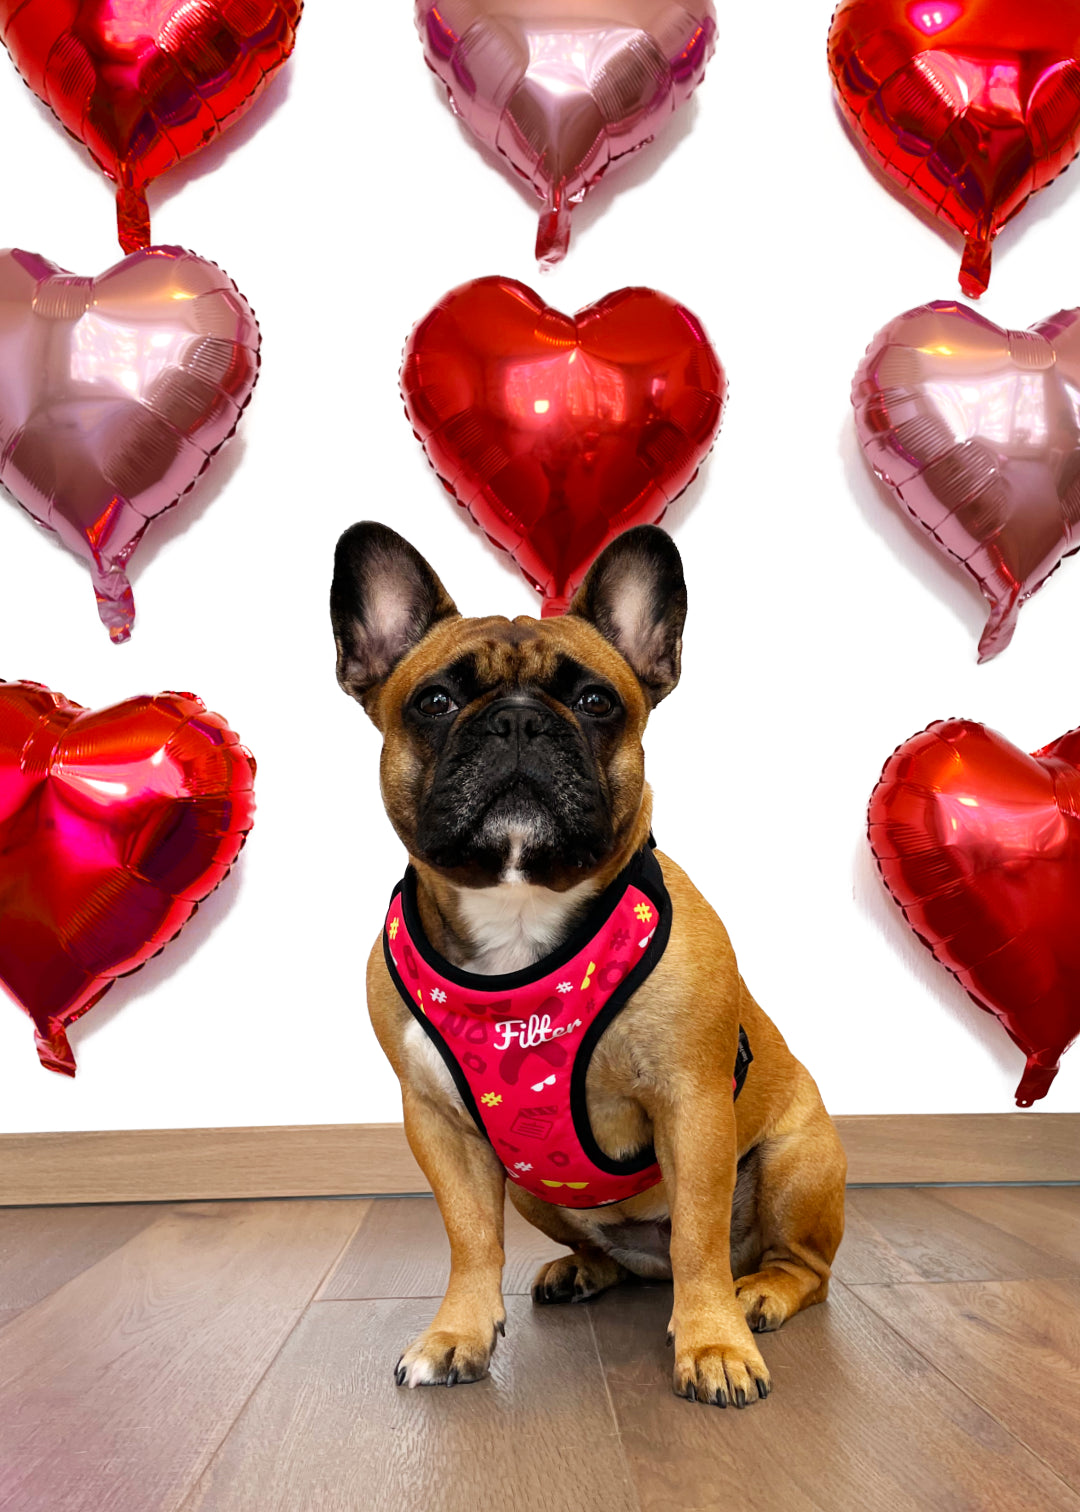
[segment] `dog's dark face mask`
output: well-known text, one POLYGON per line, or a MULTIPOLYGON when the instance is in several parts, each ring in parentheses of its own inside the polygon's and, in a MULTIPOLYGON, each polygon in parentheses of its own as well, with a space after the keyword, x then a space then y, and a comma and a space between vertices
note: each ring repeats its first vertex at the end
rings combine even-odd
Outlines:
POLYGON ((383 733, 382 785, 387 811, 410 855, 460 885, 481 887, 512 879, 564 891, 599 870, 620 850, 640 814, 645 789, 641 737, 650 709, 677 683, 686 597, 675 545, 662 531, 647 527, 622 536, 595 564, 566 616, 550 620, 462 619, 431 569, 406 542, 381 525, 354 525, 339 542, 332 598, 340 683, 364 706, 383 733))

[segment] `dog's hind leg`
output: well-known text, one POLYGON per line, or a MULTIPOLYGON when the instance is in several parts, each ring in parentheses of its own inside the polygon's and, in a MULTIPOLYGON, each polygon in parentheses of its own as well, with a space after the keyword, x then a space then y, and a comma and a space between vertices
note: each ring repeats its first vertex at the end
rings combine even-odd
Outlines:
POLYGON ((804 1072, 793 1102, 775 1130, 754 1150, 757 1158, 756 1220, 761 1247, 756 1271, 736 1278, 736 1293, 750 1327, 759 1332, 775 1330, 800 1310, 826 1299, 832 1262, 843 1236, 846 1156, 810 1075, 804 1072))

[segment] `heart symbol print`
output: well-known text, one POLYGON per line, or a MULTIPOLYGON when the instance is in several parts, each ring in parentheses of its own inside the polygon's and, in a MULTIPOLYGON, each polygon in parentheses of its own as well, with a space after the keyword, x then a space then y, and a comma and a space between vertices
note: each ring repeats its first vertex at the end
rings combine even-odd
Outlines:
POLYGON ((869 838, 882 878, 918 938, 959 981, 979 1006, 996 1015, 1028 1061, 1015 1097, 1022 1108, 1045 1096, 1059 1069, 1060 1057, 1080 1032, 1080 732, 1075 730, 1031 756, 977 721, 949 720, 936 723, 898 748, 887 764, 869 805, 869 838))
POLYGON ((74 1076, 75 1063, 65 1030, 99 1001, 118 977, 135 971, 163 949, 228 873, 253 823, 255 762, 223 720, 188 693, 133 698, 101 711, 88 711, 36 683, 0 683, 0 983, 34 1021, 39 1059, 48 1069, 74 1076))
POLYGON ((127 253, 150 245, 151 236, 145 189, 149 182, 217 137, 248 109, 292 52, 303 0, 0 0, 0 35, 23 78, 72 135, 83 141, 100 168, 118 184, 117 209, 120 244, 127 253))
POLYGON ((100 616, 115 643, 129 639, 136 609, 125 569, 151 519, 173 506, 189 491, 236 428, 258 375, 260 332, 253 313, 230 279, 215 265, 179 248, 158 247, 130 256, 97 278, 74 276, 38 255, 17 251, 0 252, 0 481, 39 523, 54 531, 91 566, 100 616))
POLYGON ((656 522, 696 475, 719 430, 726 392, 724 371, 699 320, 675 301, 650 289, 631 288, 610 295, 571 318, 549 307, 532 290, 513 280, 489 276, 454 289, 415 329, 406 347, 401 383, 408 416, 442 482, 494 542, 513 556, 526 577, 544 597, 544 614, 563 613, 593 559, 615 536, 634 525, 656 522))
POLYGON ((852 396, 859 435, 871 466, 940 549, 964 566, 990 603, 992 611, 978 648, 983 662, 1005 649, 1013 636, 1021 606, 1080 543, 1080 310, 1063 311, 1025 331, 1003 330, 967 307, 940 301, 903 314, 877 334, 855 379, 852 396))
POLYGON ((852 131, 871 157, 917 205, 961 232, 967 242, 959 281, 965 294, 978 299, 990 279, 992 244, 1001 227, 1021 210, 1030 196, 1058 176, 1080 151, 1080 3, 1076 0, 962 0, 844 0, 834 15, 829 42, 829 63, 841 110, 852 131))

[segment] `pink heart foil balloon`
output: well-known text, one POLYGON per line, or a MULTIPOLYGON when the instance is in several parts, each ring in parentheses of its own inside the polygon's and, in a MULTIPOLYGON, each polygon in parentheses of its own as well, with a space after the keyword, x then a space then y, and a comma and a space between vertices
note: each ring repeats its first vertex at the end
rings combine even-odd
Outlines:
POLYGON ((1022 604, 1040 588, 1066 555, 1080 547, 1080 309, 1063 311, 1022 332, 1002 329, 968 307, 940 301, 897 316, 875 338, 855 378, 852 396, 859 435, 870 464, 937 546, 967 569, 992 607, 979 647, 980 661, 987 661, 1009 646, 1022 604))
POLYGON ((563 260, 569 245, 572 208, 613 164, 651 142, 664 121, 691 97, 714 50, 717 26, 713 0, 456 0, 416 0, 416 18, 428 64, 447 87, 452 107, 479 141, 501 153, 544 201, 536 247, 537 260, 548 266, 563 260))
POLYGON ((177 247, 155 247, 132 254, 97 278, 74 276, 39 255, 16 250, 0 252, 0 480, 27 511, 90 563, 101 618, 115 643, 128 640, 136 611, 125 569, 150 520, 179 502, 235 430, 258 374, 260 334, 254 314, 231 280, 215 265, 177 247))

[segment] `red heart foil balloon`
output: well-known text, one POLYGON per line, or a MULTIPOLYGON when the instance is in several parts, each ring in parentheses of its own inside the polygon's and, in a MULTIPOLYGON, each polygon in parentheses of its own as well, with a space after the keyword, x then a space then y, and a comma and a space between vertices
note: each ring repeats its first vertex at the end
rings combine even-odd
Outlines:
POLYGON ((106 710, 88 711, 34 682, 0 683, 0 982, 34 1021, 39 1058, 47 1069, 74 1076, 75 1063, 65 1030, 99 1001, 118 977, 139 969, 172 940, 229 872, 253 823, 255 762, 226 723, 191 694, 177 693, 133 698, 106 710))
POLYGON ((1025 331, 1003 330, 966 306, 939 302, 908 312, 888 324, 875 338, 855 378, 852 395, 859 435, 872 467, 941 550, 958 561, 975 580, 993 607, 979 647, 981 662, 999 654, 1011 641, 1021 607, 1080 541, 1080 310, 1063 311, 1025 331))
POLYGON ((829 42, 829 64, 842 113, 869 155, 919 206, 958 230, 967 241, 959 280, 964 293, 977 299, 990 281, 992 243, 1003 225, 1021 210, 1030 196, 1062 173, 1080 149, 1080 0, 852 0, 843 0, 833 19, 829 42))
POLYGON ((916 935, 955 976, 979 1006, 996 1015, 1028 1061, 1016 1098, 1022 1108, 1044 1097, 1059 1070, 1060 1058, 1080 1030, 1080 729, 1030 756, 978 722, 952 719, 936 723, 898 748, 887 764, 869 805, 869 839, 883 879, 916 935))
POLYGON ((157 247, 130 256, 97 278, 74 276, 38 255, 18 251, 0 252, 0 481, 37 521, 55 532, 91 565, 100 616, 114 642, 128 640, 136 611, 125 569, 150 520, 179 502, 209 465, 214 454, 235 431, 258 375, 260 335, 254 314, 231 280, 215 265, 179 248, 157 247))
POLYGON ((248 109, 292 52, 303 0, 0 0, 0 35, 22 77, 71 134, 83 142, 104 172, 116 182, 119 241, 127 253, 150 245, 151 237, 145 189, 152 180, 217 137, 248 109))
POLYGON ((416 18, 429 66, 446 86, 452 108, 479 141, 501 153, 544 202, 535 256, 546 266, 562 260, 569 246, 572 209, 612 166, 651 142, 662 125, 691 97, 714 50, 717 26, 713 0, 416 0, 416 18))
POLYGON ((496 544, 511 554, 544 601, 544 615, 563 613, 594 557, 619 533, 637 524, 655 523, 695 476, 719 430, 726 392, 724 370, 698 318, 666 296, 645 288, 622 289, 570 318, 551 308, 522 283, 492 276, 466 284, 448 294, 414 330, 406 347, 401 384, 408 416, 443 484, 496 544))

